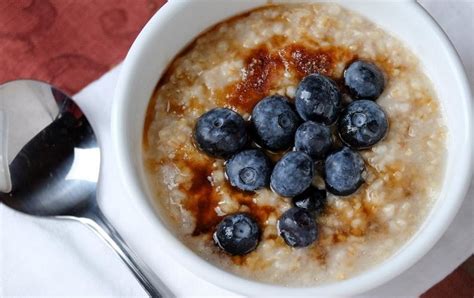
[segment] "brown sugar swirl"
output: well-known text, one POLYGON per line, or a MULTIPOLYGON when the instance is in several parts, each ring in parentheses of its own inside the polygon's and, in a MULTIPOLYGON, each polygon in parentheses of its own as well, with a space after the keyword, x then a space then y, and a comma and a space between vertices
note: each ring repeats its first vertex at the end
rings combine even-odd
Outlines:
POLYGON ((354 57, 347 49, 335 47, 317 48, 307 46, 303 43, 293 43, 286 41, 284 37, 279 37, 279 47, 269 50, 266 44, 251 50, 249 54, 245 57, 241 80, 237 83, 232 84, 226 87, 224 94, 226 104, 243 112, 250 112, 257 102, 278 88, 285 73, 290 73, 296 79, 300 80, 305 76, 315 73, 320 73, 329 76, 335 76, 335 61, 343 62, 354 57))

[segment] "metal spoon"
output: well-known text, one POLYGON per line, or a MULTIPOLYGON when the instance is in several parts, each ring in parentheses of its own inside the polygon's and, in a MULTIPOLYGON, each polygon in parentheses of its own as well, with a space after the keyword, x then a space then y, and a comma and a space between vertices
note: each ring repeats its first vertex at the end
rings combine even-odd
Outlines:
POLYGON ((109 245, 124 262, 132 272, 148 294, 152 297, 170 296, 171 294, 159 280, 134 254, 101 211, 96 201, 96 189, 99 177, 100 159, 100 150, 91 126, 79 107, 63 92, 45 83, 28 80, 8 82, 0 87, 0 201, 11 208, 30 215, 60 218, 79 221, 89 227, 109 245), (20 108, 11 108, 12 96, 22 94, 17 100, 25 100, 25 95, 31 98, 20 108), (22 111, 27 109, 26 122, 20 119, 24 115, 13 115, 22 111), (7 149, 10 149, 10 166, 6 167, 8 158, 7 149), (14 143, 6 144, 12 139, 14 143))

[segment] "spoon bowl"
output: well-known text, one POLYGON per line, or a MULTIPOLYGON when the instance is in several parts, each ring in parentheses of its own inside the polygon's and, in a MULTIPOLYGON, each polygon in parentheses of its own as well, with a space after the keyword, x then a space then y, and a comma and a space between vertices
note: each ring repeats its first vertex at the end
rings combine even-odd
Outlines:
MULTIPOLYGON (((80 214, 95 203, 95 192, 99 176, 100 152, 94 133, 88 121, 74 102, 54 89, 53 88, 51 94, 59 107, 59 113, 55 119, 28 142, 16 156, 10 164, 9 170, 11 174, 11 189, 8 194, 2 193, 0 197, 3 203, 14 209, 31 215, 42 216, 72 216, 80 214)), ((8 83, 16 86, 27 83, 20 81, 8 83)))

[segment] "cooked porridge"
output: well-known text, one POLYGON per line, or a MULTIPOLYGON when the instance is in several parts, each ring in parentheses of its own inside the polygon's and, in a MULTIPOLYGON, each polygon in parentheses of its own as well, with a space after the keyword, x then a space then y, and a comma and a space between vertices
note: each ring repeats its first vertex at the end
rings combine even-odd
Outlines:
MULTIPOLYGON (((446 130, 441 109, 435 93, 418 60, 401 42, 361 16, 334 4, 294 4, 267 6, 220 23, 200 36, 173 61, 158 85, 149 105, 143 138, 144 162, 158 211, 178 237, 194 252, 225 270, 253 280, 291 286, 308 286, 346 279, 387 259, 409 240, 421 225, 437 197, 444 171, 446 130), (351 102, 343 82, 344 70, 357 59, 371 61, 384 72, 385 88, 376 101, 387 115, 389 127, 385 137, 375 145, 359 152, 365 162, 364 183, 351 195, 337 196, 328 191, 325 210, 314 215, 317 226, 317 240, 304 247, 291 247, 277 229, 280 216, 292 207, 292 200, 281 196, 267 186, 250 193, 231 186, 226 175, 225 160, 204 154, 195 144, 194 132, 199 116, 215 108, 230 108, 248 121, 256 104, 269 95, 283 95, 293 102, 298 84, 306 76, 316 73, 332 78, 342 91, 342 106, 351 102), (257 221, 260 230, 258 246, 246 255, 231 255, 215 244, 213 236, 217 226, 227 214, 248 213, 257 221)), ((323 189, 325 185, 322 162, 316 162, 312 184, 323 189)), ((283 154, 265 151, 272 161, 277 162, 283 154)))

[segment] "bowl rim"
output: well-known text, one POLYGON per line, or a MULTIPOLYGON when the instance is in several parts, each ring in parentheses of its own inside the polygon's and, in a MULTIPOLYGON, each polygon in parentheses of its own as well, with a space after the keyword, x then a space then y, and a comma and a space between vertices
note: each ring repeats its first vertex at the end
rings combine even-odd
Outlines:
POLYGON ((418 3, 414 1, 406 1, 406 5, 410 5, 417 15, 429 23, 432 30, 438 37, 449 56, 451 64, 454 68, 453 72, 459 75, 458 81, 468 108, 465 115, 468 126, 464 135, 464 142, 467 149, 464 155, 466 166, 460 170, 460 179, 457 190, 453 196, 455 199, 442 214, 437 217, 438 221, 426 229, 424 234, 412 238, 411 243, 400 252, 396 253, 397 258, 392 260, 393 256, 380 264, 347 280, 310 287, 289 287, 252 281, 235 275, 207 262, 187 247, 170 231, 163 224, 158 218, 147 198, 134 175, 134 166, 127 148, 127 139, 124 133, 126 124, 121 121, 127 112, 127 103, 132 93, 130 85, 134 83, 134 78, 142 53, 147 42, 152 36, 153 29, 160 25, 164 15, 180 9, 182 5, 186 5, 189 1, 169 1, 155 14, 142 30, 130 49, 122 66, 118 82, 116 86, 112 111, 112 121, 111 126, 113 145, 122 182, 127 190, 127 194, 133 198, 133 204, 154 219, 155 230, 167 245, 166 251, 195 274, 204 278, 208 281, 221 287, 238 293, 254 295, 311 295, 334 294, 338 295, 357 294, 374 288, 394 278, 412 266, 428 252, 438 241, 447 229, 454 218, 463 201, 469 187, 473 171, 473 135, 472 128, 473 124, 471 94, 470 87, 459 56, 448 37, 430 14, 418 3), (387 271, 389 263, 392 267, 387 271))

